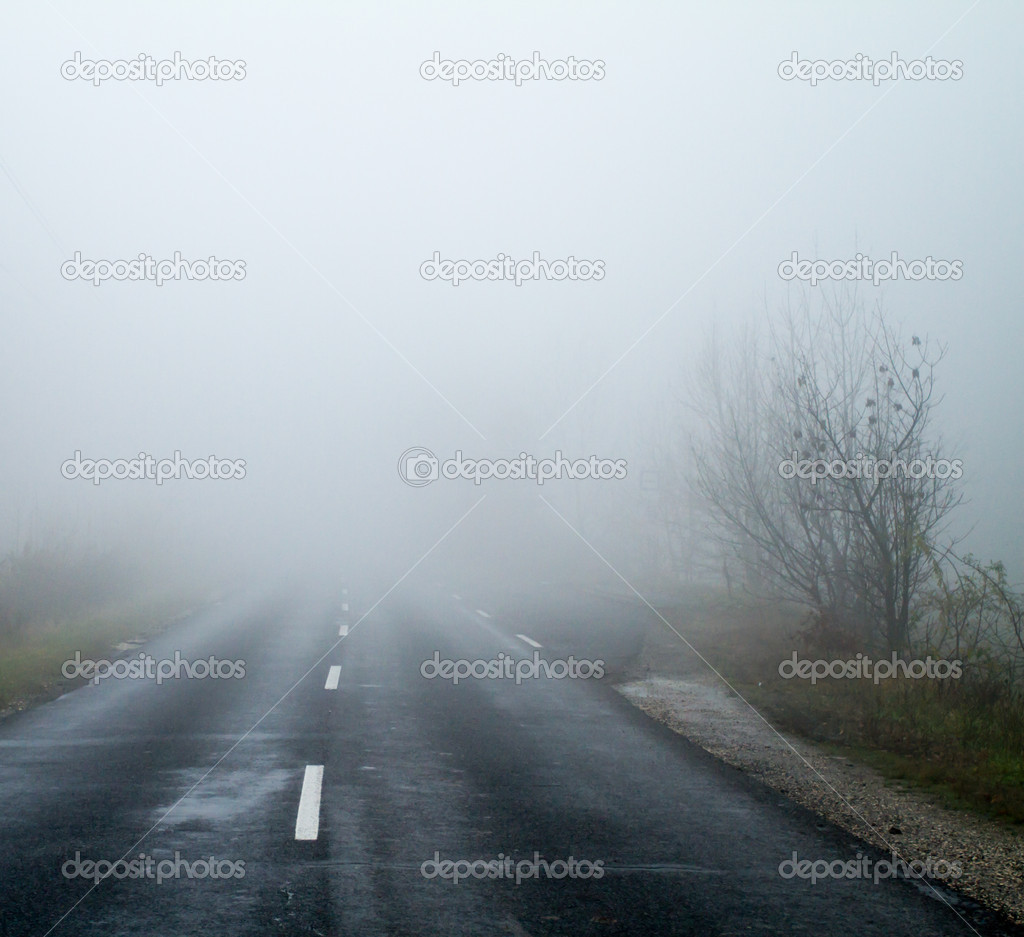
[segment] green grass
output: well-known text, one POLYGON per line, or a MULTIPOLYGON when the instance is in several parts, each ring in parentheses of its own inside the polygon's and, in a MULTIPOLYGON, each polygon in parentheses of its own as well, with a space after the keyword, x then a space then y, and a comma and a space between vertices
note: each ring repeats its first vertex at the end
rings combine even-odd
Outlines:
POLYGON ((79 652, 82 658, 100 659, 110 658, 113 646, 130 639, 148 636, 161 629, 162 624, 186 608, 186 603, 165 597, 149 597, 112 605, 100 611, 92 610, 66 622, 31 626, 20 636, 0 638, 0 711, 13 707, 19 708, 34 698, 47 696, 65 680, 61 672, 62 665, 79 652))
MULTIPOLYGON (((695 592, 676 607, 660 611, 707 661, 778 728, 803 736, 851 759, 870 764, 888 778, 935 794, 946 806, 974 811, 1012 823, 1024 823, 1024 699, 971 681, 969 672, 962 681, 888 679, 875 686, 871 680, 830 680, 811 685, 807 680, 782 680, 777 666, 793 652, 803 612, 797 607, 731 600, 715 591, 695 592)), ((664 626, 648 636, 643 656, 653 675, 682 676, 708 672, 707 666, 664 626)), ((836 655, 801 651, 800 657, 833 659, 836 655)))

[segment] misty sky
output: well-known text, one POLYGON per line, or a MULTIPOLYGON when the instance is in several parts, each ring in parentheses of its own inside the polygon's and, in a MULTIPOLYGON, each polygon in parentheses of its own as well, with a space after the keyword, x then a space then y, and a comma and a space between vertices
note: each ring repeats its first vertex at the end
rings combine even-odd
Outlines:
MULTIPOLYGON (((5 551, 29 525, 116 530, 131 522, 177 525, 213 556, 239 551, 391 556, 399 573, 486 494, 445 549, 527 552, 546 542, 553 562, 588 561, 587 551, 529 486, 441 482, 419 489, 403 484, 395 464, 410 446, 497 460, 525 452, 628 460, 632 486, 649 460, 650 431, 681 385, 709 332, 765 321, 792 290, 776 272, 793 251, 810 258, 889 257, 961 260, 962 280, 860 287, 907 330, 950 346, 937 378, 945 399, 935 418, 950 452, 964 461, 970 548, 985 558, 1006 558, 1016 581, 1023 575, 1020 421, 1023 267, 1021 9, 1017 3, 551 4, 6 3, 0 65, 3 79, 0 196, 4 220, 0 261, 0 540, 5 551), (245 459, 244 481, 90 482, 61 478, 60 467, 77 449, 87 458, 171 457, 245 459), (436 251, 450 259, 578 257, 604 261, 601 281, 448 283, 422 279, 418 269, 436 251), (90 259, 172 258, 245 260, 243 281, 86 283, 61 278, 61 264, 78 252, 90 259), (962 60, 963 78, 953 81, 783 81, 776 68, 795 51, 807 59, 889 58, 962 60), (529 58, 602 60, 606 76, 591 81, 425 81, 418 70, 437 51, 447 59, 529 58), (60 76, 67 59, 173 58, 245 61, 243 80, 91 83, 60 76)), ((571 482, 541 491, 574 524, 581 520, 571 482)), ((599 515, 603 483, 587 483, 587 501, 599 515)))

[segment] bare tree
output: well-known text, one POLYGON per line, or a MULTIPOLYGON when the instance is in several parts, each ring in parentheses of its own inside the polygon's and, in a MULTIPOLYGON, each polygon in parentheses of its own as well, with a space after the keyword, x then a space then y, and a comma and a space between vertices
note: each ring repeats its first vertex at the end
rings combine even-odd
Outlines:
POLYGON ((763 338, 748 332, 726 353, 714 344, 696 375, 693 403, 704 429, 695 453, 696 487, 712 508, 722 538, 769 589, 810 603, 833 636, 846 635, 860 642, 902 651, 908 647, 913 600, 931 573, 925 550, 944 534, 950 511, 960 502, 953 471, 941 457, 941 441, 929 439, 930 419, 935 404, 933 371, 945 352, 914 336, 908 344, 886 321, 880 308, 867 315, 853 290, 827 294, 812 308, 806 293, 797 309, 788 305, 763 338), (786 465, 811 467, 810 478, 784 472, 786 465), (879 464, 890 467, 882 478, 879 464))

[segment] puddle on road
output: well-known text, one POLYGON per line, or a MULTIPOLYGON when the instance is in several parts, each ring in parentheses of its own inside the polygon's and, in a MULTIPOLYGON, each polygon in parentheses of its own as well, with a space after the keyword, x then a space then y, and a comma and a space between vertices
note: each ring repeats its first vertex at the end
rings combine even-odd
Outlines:
MULTIPOLYGON (((161 828, 174 828, 187 823, 221 821, 240 813, 255 813, 263 799, 278 793, 295 780, 295 772, 284 769, 269 769, 247 768, 234 771, 218 768, 170 812, 160 823, 161 828)), ((173 786, 178 790, 176 799, 154 810, 153 822, 159 820, 197 779, 193 772, 175 771, 175 775, 183 779, 173 786)))

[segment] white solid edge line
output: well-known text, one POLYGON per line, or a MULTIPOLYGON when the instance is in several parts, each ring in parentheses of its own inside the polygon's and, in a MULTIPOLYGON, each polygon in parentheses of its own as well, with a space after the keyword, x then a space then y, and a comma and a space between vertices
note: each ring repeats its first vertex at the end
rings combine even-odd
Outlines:
POLYGON ((325 686, 325 690, 337 690, 338 688, 341 674, 341 665, 333 665, 330 667, 325 686))
POLYGON ((320 765, 306 765, 295 828, 295 840, 312 841, 318 839, 321 794, 324 766, 320 765))
POLYGON ((480 615, 485 618, 491 618, 491 615, 487 613, 487 612, 480 609, 476 609, 476 613, 480 615))
POLYGON ((339 629, 338 636, 347 636, 349 628, 347 624, 342 624, 339 629))
POLYGON ((533 647, 539 649, 543 646, 531 638, 523 634, 516 634, 516 637, 520 639, 528 644, 533 647))

